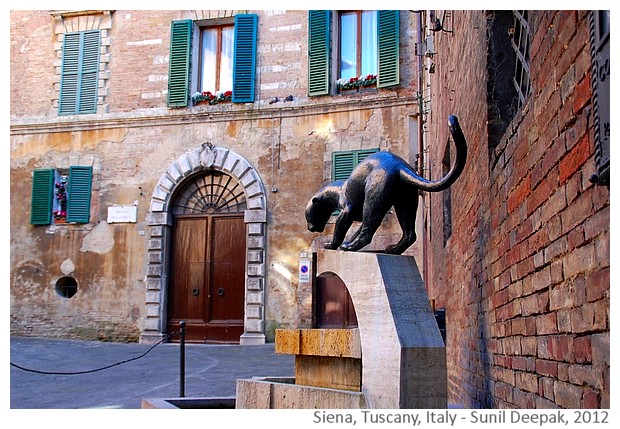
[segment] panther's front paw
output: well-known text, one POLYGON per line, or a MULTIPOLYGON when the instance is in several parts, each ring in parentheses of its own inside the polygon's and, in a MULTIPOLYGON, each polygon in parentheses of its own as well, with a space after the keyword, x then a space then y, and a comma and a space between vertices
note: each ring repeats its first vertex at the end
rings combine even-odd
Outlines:
POLYGON ((332 242, 324 244, 324 248, 326 249, 335 250, 337 249, 337 246, 334 246, 332 242))
POLYGON ((402 252, 398 246, 396 245, 390 245, 385 248, 385 253, 388 254, 401 254, 402 252))
POLYGON ((349 251, 353 250, 350 242, 345 242, 340 246, 340 250, 349 251))

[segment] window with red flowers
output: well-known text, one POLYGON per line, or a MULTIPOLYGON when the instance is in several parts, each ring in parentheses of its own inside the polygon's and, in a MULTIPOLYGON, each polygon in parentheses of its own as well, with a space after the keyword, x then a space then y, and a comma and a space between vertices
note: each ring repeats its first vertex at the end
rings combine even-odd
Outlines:
POLYGON ((343 90, 358 90, 365 87, 387 88, 399 85, 400 17, 398 10, 361 11, 347 11, 333 12, 329 10, 310 10, 308 16, 308 96, 334 95, 343 90))
POLYGON ((88 223, 90 219, 90 212, 92 177, 92 166, 72 166, 68 169, 37 169, 33 171, 31 205, 31 225, 48 225, 54 223, 88 223))
POLYGON ((339 46, 339 79, 348 79, 377 74, 377 54, 378 50, 377 27, 377 11, 348 11, 339 13, 339 33, 340 37, 339 46))

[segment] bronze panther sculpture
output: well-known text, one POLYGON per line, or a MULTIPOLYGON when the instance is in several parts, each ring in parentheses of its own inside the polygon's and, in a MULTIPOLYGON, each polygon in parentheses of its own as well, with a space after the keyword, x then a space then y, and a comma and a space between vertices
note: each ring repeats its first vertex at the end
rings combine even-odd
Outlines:
POLYGON ((386 247, 385 252, 392 254, 401 254, 416 241, 415 222, 419 196, 418 191, 436 192, 444 190, 453 184, 462 172, 466 162, 467 152, 466 141, 456 116, 450 116, 448 120, 449 127, 456 149, 456 160, 450 171, 438 181, 430 181, 420 177, 408 163, 393 153, 382 151, 372 154, 355 167, 347 180, 336 181, 320 189, 307 204, 305 213, 309 232, 322 232, 335 209, 340 209, 335 225, 332 241, 326 244, 324 248, 356 251, 368 245, 389 209, 393 206, 403 234, 397 244, 386 247), (361 221, 361 226, 352 237, 352 241, 343 244, 346 234, 354 221, 361 221))

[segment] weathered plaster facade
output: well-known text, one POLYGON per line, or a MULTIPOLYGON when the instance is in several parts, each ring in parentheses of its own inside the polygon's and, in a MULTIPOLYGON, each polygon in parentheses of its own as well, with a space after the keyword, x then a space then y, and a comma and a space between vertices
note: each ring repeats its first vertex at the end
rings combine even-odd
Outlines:
MULTIPOLYGON (((168 204, 175 189, 198 171, 213 169, 232 174, 244 184, 248 205, 245 218, 247 228, 245 326, 242 342, 271 341, 276 327, 309 327, 312 320, 312 284, 298 282, 299 253, 309 252, 316 237, 305 229, 304 204, 319 187, 331 180, 332 151, 371 148, 394 151, 414 163, 416 147, 411 144, 417 137, 417 58, 414 52, 416 15, 403 10, 400 16, 400 85, 392 88, 317 97, 307 97, 307 11, 249 11, 258 15, 258 54, 255 103, 203 105, 177 109, 166 108, 170 27, 171 20, 233 16, 236 11, 86 11, 79 13, 44 11, 12 11, 11 16, 11 328, 12 334, 151 341, 165 335, 171 215, 168 204), (94 166, 90 223, 37 226, 29 224, 32 171, 39 168, 65 169, 72 165, 94 166), (95 28, 103 30, 97 114, 58 116, 59 53, 64 32, 95 28), (136 223, 107 223, 107 209, 113 206, 136 206, 136 223), (57 280, 68 275, 76 280, 79 292, 69 300, 54 292, 57 280)), ((400 231, 394 216, 389 214, 376 241, 393 241, 400 231)), ((413 246, 409 253, 421 255, 421 247, 413 246)))

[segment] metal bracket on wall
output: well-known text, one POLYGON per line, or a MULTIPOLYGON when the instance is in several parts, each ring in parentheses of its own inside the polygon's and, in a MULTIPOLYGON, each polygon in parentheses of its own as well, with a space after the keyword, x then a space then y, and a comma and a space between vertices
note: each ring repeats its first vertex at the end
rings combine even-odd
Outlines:
POLYGON ((436 11, 430 11, 430 15, 431 27, 428 29, 433 32, 440 32, 453 33, 453 30, 447 30, 445 27, 447 19, 450 19, 451 24, 453 24, 452 19, 452 15, 450 11, 444 10, 440 20, 436 15, 436 11))

